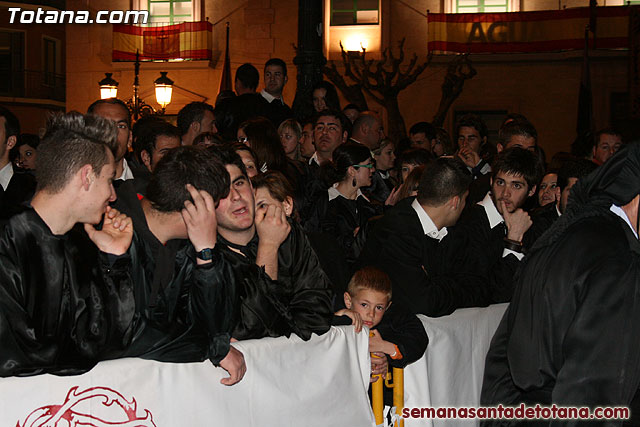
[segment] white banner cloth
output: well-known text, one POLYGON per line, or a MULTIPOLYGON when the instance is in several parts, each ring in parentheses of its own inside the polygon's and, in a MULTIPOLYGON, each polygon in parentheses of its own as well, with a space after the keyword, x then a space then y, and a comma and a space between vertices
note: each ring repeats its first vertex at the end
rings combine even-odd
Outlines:
POLYGON ((244 354, 247 370, 244 380, 233 386, 224 386, 218 381, 228 375, 223 369, 214 367, 210 362, 182 364, 163 363, 138 359, 124 359, 102 362, 89 372, 78 376, 61 377, 50 375, 20 378, 0 378, 0 425, 26 427, 61 427, 80 426, 128 426, 184 427, 227 426, 252 427, 373 426, 374 422, 367 395, 370 367, 367 333, 355 334, 353 326, 334 327, 322 336, 313 336, 310 341, 304 342, 296 336, 238 342, 233 345, 244 354))
MULTIPOLYGON (((423 323, 429 338, 429 342, 425 356, 405 368, 405 408, 440 407, 478 407, 479 403, 486 355, 492 338, 509 304, 500 304, 482 308, 459 309, 450 315, 437 318, 430 318, 422 315, 418 316, 423 323)), ((405 426, 435 426, 478 425, 477 421, 467 421, 448 419, 416 419, 406 418, 405 426)))

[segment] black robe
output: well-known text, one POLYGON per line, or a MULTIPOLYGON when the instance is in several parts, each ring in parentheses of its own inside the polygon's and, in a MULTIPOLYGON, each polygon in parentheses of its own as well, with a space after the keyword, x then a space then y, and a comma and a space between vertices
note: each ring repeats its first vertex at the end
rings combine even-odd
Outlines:
POLYGON ((134 234, 129 253, 131 260, 131 276, 135 286, 136 311, 146 323, 128 350, 127 355, 172 362, 188 362, 209 359, 216 364, 228 353, 233 319, 232 315, 235 295, 235 286, 225 260, 216 248, 211 263, 199 266, 196 261, 195 250, 188 240, 172 239, 164 245, 149 231, 140 203, 127 213, 133 218, 134 234))
POLYGON ((62 236, 54 235, 34 210, 29 209, 10 220, 0 238, 0 376, 31 375, 44 373, 75 374, 88 370, 99 361, 122 354, 135 334, 135 315, 132 284, 128 274, 128 257, 108 259, 104 253, 95 258, 97 251, 83 231, 79 233, 72 231, 62 236))
POLYGON ((457 249, 459 242, 454 242, 449 235, 440 242, 425 235, 417 214, 411 205, 413 197, 401 201, 377 221, 365 245, 358 262, 358 267, 373 265, 385 271, 392 279, 394 304, 407 308, 412 313, 418 313, 433 317, 450 314, 458 308, 467 307, 486 306, 488 302, 487 287, 484 279, 466 268, 465 261, 457 249))
POLYGON ((525 234, 523 240, 524 245, 527 249, 531 248, 537 239, 542 236, 560 216, 558 213, 557 203, 555 202, 542 207, 540 207, 532 212, 531 217, 533 223, 529 230, 525 234))
POLYGON ((334 237, 339 245, 343 247, 346 255, 348 264, 352 265, 358 258, 364 244, 364 233, 354 233, 355 229, 366 230, 369 219, 381 214, 383 210, 381 205, 373 205, 365 196, 361 195, 354 200, 347 199, 341 195, 329 200, 327 192, 319 196, 315 202, 312 215, 305 224, 305 229, 309 232, 322 232, 334 237))
MULTIPOLYGON (((324 334, 329 328, 333 313, 331 301, 332 297, 331 286, 322 268, 301 227, 297 223, 291 222, 291 231, 278 250, 278 281, 270 280, 262 268, 259 275, 254 274, 258 243, 258 234, 245 246, 234 245, 218 234, 218 243, 231 264, 237 281, 241 282, 257 302, 261 299, 265 301, 261 292, 250 290, 258 287, 268 290, 269 303, 275 305, 275 310, 268 307, 266 312, 279 317, 271 319, 255 314, 266 329, 265 335, 276 336, 294 333, 304 340, 308 340, 312 333, 324 334), (264 284, 256 284, 254 280, 263 280, 264 284)), ((241 322, 232 335, 236 338, 247 338, 246 324, 254 321, 241 318, 241 322)), ((255 311, 264 309, 257 303, 255 311)))
MULTIPOLYGON (((609 210, 611 205, 624 206, 640 192, 640 149, 637 145, 620 151, 603 166, 578 182, 572 189, 567 210, 536 243, 516 275, 516 286, 513 299, 494 336, 487 356, 481 398, 481 405, 530 403, 587 406, 628 406, 640 384, 640 247, 638 240, 624 220, 609 210)), ((619 425, 623 422, 609 420, 600 424, 619 425)), ((563 425, 580 424, 574 421, 562 421, 563 425)), ((496 421, 486 425, 502 424, 496 421)))
POLYGON ((476 204, 465 212, 452 232, 452 238, 457 241, 458 251, 466 253, 465 262, 469 268, 475 269, 476 274, 484 277, 487 284, 491 303, 501 303, 510 301, 513 293, 513 276, 520 263, 517 257, 511 253, 503 257, 506 229, 503 222, 491 228, 484 206, 476 204))

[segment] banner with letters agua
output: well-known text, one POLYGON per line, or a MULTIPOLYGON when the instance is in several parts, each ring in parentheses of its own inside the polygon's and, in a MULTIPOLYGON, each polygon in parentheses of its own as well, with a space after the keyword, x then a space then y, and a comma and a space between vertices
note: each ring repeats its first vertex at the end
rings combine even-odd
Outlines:
MULTIPOLYGON (((583 49, 585 27, 590 23, 591 13, 589 7, 552 11, 512 12, 502 13, 464 13, 454 14, 428 13, 428 50, 438 52, 481 53, 525 53, 583 49)), ((596 48, 629 48, 629 17, 632 7, 626 6, 617 7, 596 7, 595 16, 597 24, 596 41, 596 48)))

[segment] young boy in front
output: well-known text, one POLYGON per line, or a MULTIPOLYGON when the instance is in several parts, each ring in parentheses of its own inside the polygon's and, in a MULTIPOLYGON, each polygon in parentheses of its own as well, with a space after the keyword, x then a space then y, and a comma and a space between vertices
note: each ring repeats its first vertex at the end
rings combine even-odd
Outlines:
MULTIPOLYGON (((357 271, 351 279, 344 295, 344 301, 346 308, 335 312, 337 316, 348 315, 358 330, 363 324, 370 329, 369 351, 381 357, 386 356, 387 363, 393 367, 402 368, 422 357, 428 344, 428 337, 420 320, 409 312, 390 308, 392 294, 391 281, 388 275, 376 267, 368 266, 357 271)), ((381 373, 384 379, 386 375, 386 363, 381 365, 372 357, 372 375, 381 373)))

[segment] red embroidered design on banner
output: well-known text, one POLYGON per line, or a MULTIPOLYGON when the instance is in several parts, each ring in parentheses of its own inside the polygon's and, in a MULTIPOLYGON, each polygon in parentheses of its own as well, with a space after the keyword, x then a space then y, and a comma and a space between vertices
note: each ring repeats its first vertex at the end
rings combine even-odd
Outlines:
POLYGON ((76 393, 78 387, 73 387, 69 391, 62 405, 51 405, 42 407, 35 410, 28 415, 23 424, 17 423, 15 427, 73 427, 77 426, 98 427, 156 427, 151 413, 145 409, 143 417, 137 416, 137 404, 134 397, 129 401, 117 391, 104 387, 94 387, 76 393))

